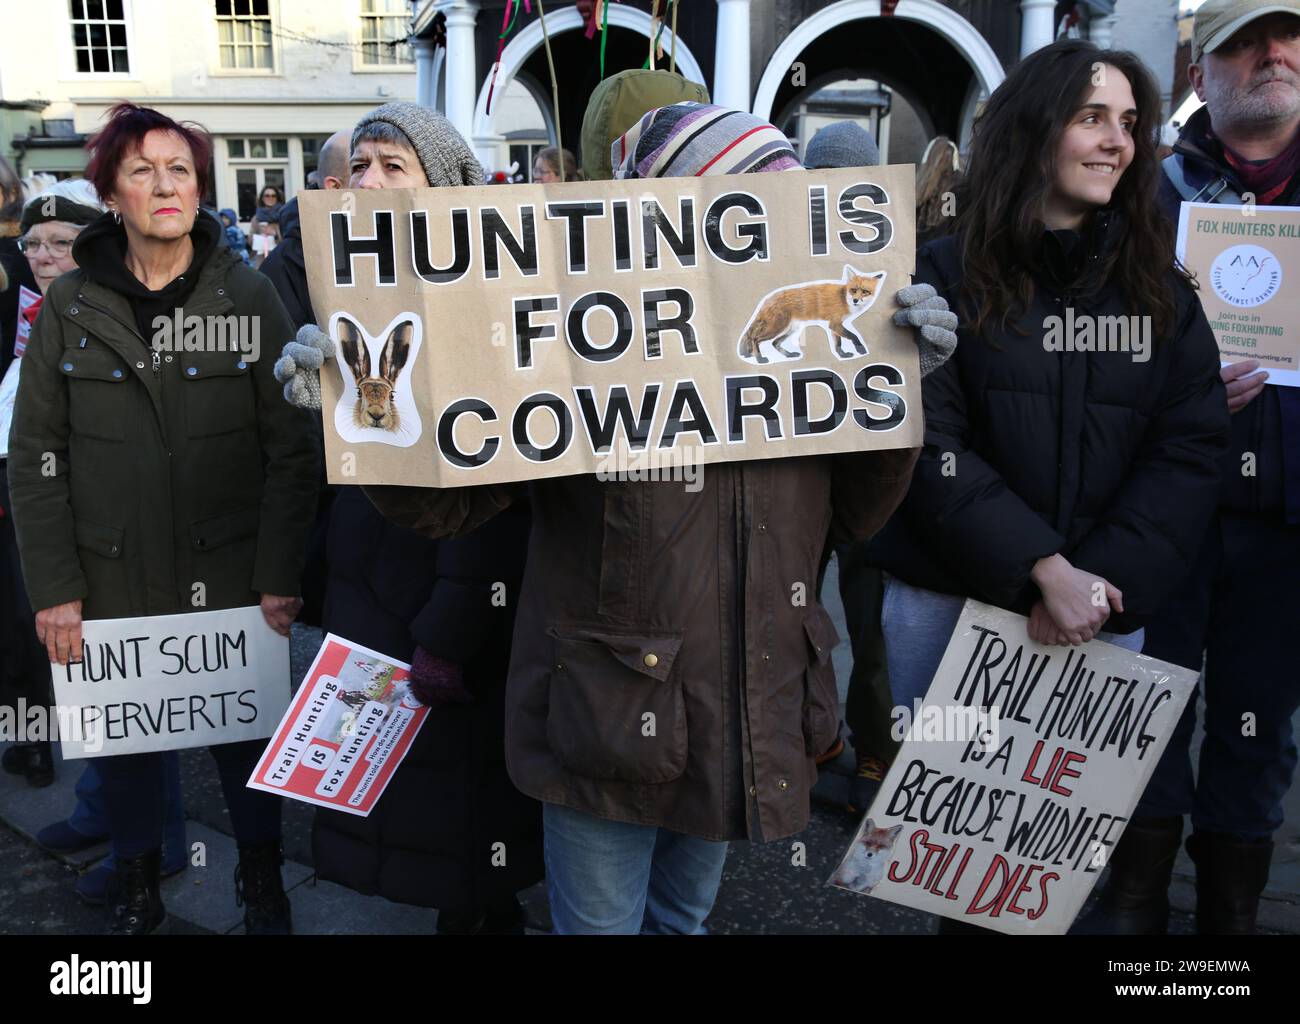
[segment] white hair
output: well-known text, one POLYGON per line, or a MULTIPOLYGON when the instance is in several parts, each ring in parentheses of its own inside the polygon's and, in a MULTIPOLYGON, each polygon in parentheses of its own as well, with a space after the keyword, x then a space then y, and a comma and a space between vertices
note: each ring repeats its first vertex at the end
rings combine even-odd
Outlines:
POLYGON ((24 204, 24 208, 52 197, 62 198, 78 205, 106 211, 107 207, 100 198, 93 185, 89 180, 80 178, 57 181, 43 191, 33 196, 24 204))

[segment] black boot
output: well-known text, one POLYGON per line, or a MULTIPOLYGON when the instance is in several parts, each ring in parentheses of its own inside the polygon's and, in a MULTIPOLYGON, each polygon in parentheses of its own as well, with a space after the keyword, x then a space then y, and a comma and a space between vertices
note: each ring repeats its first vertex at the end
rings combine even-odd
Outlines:
POLYGON ((235 872, 236 904, 245 908, 244 921, 247 935, 292 935, 291 908, 283 889, 280 869, 285 859, 279 841, 252 844, 239 844, 239 863, 235 872))
POLYGON ((152 934, 163 931, 166 920, 166 914, 159 891, 161 868, 161 848, 133 858, 121 858, 117 859, 118 897, 119 901, 109 934, 115 936, 152 934))
POLYGON ((1260 895, 1267 883, 1274 844, 1269 840, 1244 841, 1222 834, 1194 831, 1187 841, 1188 852, 1196 865, 1197 906, 1196 918, 1198 934, 1254 934, 1260 895))
POLYGON ((439 911, 436 928, 438 935, 525 935, 526 914, 515 896, 511 894, 503 899, 496 900, 485 908, 467 912, 449 912, 439 911))
POLYGON ((54 765, 50 741, 38 742, 16 744, 6 749, 0 761, 6 773, 24 776, 29 786, 36 788, 46 787, 54 782, 54 765))
POLYGON ((1169 912, 1168 890, 1183 830, 1183 818, 1178 816, 1163 818, 1136 818, 1131 820, 1110 858, 1110 877, 1097 905, 1082 918, 1073 932, 1078 934, 1154 935, 1167 933, 1169 912))

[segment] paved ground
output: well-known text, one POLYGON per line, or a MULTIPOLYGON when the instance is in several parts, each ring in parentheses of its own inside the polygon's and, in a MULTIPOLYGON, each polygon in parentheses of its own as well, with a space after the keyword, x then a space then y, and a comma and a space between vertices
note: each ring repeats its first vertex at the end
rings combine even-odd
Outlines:
MULTIPOLYGON (((824 882, 856 829, 857 819, 847 816, 841 805, 852 762, 849 753, 824 773, 815 793, 811 827, 794 839, 763 845, 732 843, 710 929, 716 934, 892 934, 932 932, 935 918, 827 886, 824 882), (807 866, 799 866, 795 842, 802 843, 807 866)), ((102 846, 70 859, 44 854, 30 838, 37 829, 70 811, 76 766, 60 764, 57 783, 45 790, 31 790, 14 777, 0 774, 0 933, 43 934, 96 933, 104 928, 104 911, 82 905, 71 891, 77 875, 106 852, 102 846)), ((205 751, 182 752, 182 776, 191 843, 201 843, 204 863, 193 865, 163 884, 174 933, 230 933, 242 930, 241 916, 233 901, 234 844, 212 761, 205 751)), ((286 886, 294 906, 295 929, 301 934, 377 933, 418 935, 433 930, 436 912, 361 896, 331 883, 314 883, 311 877, 310 806, 285 801, 286 886)), ((1300 787, 1293 787, 1260 920, 1265 931, 1300 934, 1300 787)), ((1175 910, 1170 929, 1178 934, 1192 932, 1193 869, 1185 854, 1179 858, 1171 897, 1175 910)), ((293 645, 295 680, 302 677, 320 641, 318 632, 296 628, 293 645)), ((550 930, 543 885, 523 895, 533 930, 550 930)), ((842 636, 846 635, 832 564, 824 596, 842 636)), ((834 652, 842 699, 851 664, 847 641, 834 652)))

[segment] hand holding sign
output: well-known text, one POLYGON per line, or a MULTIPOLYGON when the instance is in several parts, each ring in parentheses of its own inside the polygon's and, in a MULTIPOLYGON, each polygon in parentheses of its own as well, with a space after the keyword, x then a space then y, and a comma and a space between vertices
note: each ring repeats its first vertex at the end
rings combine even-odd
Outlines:
MULTIPOLYGON (((1122 613, 1122 593, 1108 581, 1084 570, 1077 569, 1059 553, 1038 560, 1031 572, 1031 578, 1043 594, 1042 604, 1051 622, 1068 643, 1077 645, 1093 640, 1113 610, 1122 613), (1100 584, 1105 601, 1095 600, 1100 584)), ((1040 631, 1039 642, 1061 642, 1057 640, 1044 640, 1040 631)))
POLYGON ((293 623, 303 606, 302 598, 262 594, 260 606, 267 625, 281 636, 288 637, 293 623))
POLYGON ((1237 413, 1261 393, 1270 376, 1267 371, 1257 372, 1259 365, 1258 360, 1248 359, 1228 364, 1222 367, 1220 377, 1226 386, 1229 413, 1237 413))
POLYGON ((46 648, 51 663, 65 665, 70 659, 75 662, 80 660, 82 647, 82 600, 76 600, 35 612, 35 627, 38 639, 46 648))

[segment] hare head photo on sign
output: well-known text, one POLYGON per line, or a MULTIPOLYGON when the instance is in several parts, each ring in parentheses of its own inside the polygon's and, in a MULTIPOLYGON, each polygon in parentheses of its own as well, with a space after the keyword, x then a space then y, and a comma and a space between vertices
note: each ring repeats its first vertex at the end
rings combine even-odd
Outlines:
POLYGON ((421 436, 422 424, 409 384, 422 339, 422 324, 419 316, 409 312, 399 313, 382 331, 372 334, 350 314, 340 311, 330 319, 330 334, 336 343, 338 352, 337 362, 343 381, 343 391, 335 409, 335 427, 341 437, 349 443, 373 442, 405 448, 414 444, 421 436))

